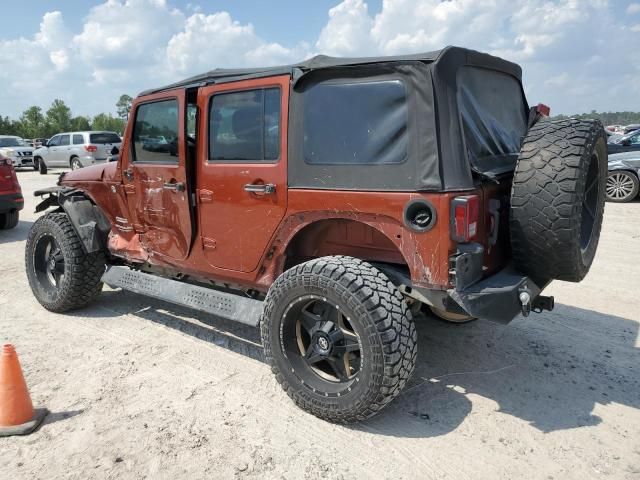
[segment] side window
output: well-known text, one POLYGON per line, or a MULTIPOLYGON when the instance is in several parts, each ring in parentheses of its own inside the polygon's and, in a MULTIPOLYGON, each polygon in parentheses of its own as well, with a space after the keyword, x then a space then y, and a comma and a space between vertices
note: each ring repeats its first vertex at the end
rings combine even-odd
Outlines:
POLYGON ((143 104, 137 108, 136 113, 133 135, 134 152, 133 161, 165 163, 178 163, 178 114, 179 108, 177 100, 173 99, 143 104))
POLYGON ((218 94, 213 96, 210 102, 209 113, 209 159, 215 161, 276 161, 279 157, 280 151, 281 95, 279 88, 262 89, 218 94))
POLYGON ((84 138, 82 134, 74 134, 73 137, 73 144, 76 145, 84 144, 84 138))
POLYGON ((635 135, 630 138, 630 144, 633 145, 640 145, 640 134, 636 134, 638 135, 635 135))
POLYGON ((61 135, 59 138, 59 145, 61 146, 65 146, 70 145, 70 135, 66 134, 68 135, 61 135))
POLYGON ((48 145, 50 147, 57 146, 59 145, 60 137, 58 136, 54 136, 49 140, 48 145))

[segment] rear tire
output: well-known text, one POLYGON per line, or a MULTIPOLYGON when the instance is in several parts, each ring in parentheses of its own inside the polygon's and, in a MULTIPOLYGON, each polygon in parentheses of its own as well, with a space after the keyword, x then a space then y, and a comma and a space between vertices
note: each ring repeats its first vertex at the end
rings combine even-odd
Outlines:
POLYGON ((43 159, 39 159, 38 162, 39 172, 42 176, 43 175, 47 174, 48 169, 43 159))
POLYGON ((5 230, 14 228, 18 225, 19 221, 19 211, 15 210, 13 211, 0 214, 0 229, 5 230))
POLYGON ((51 213, 39 218, 33 225, 28 235, 25 252, 25 260, 28 280, 35 297, 43 307, 50 311, 59 313, 84 307, 94 301, 100 293, 103 285, 101 279, 105 269, 105 261, 103 252, 85 253, 82 243, 66 214, 62 213, 51 213))
POLYGON ((611 202, 622 203, 626 203, 634 200, 638 195, 640 187, 640 182, 637 176, 630 172, 619 170, 608 172, 606 191, 607 193, 607 200, 611 202))
POLYGON ((519 270, 528 275, 542 288, 551 279, 579 282, 584 278, 593 262, 599 239, 604 209, 607 168, 606 136, 600 122, 568 119, 556 121, 540 121, 530 129, 524 141, 515 172, 512 186, 510 223, 511 241, 514 261, 519 270))
POLYGON ((82 168, 83 166, 79 159, 77 157, 73 157, 70 161, 70 166, 71 170, 77 170, 82 168))
POLYGON ((414 370, 417 353, 417 334, 409 309, 401 294, 384 274, 366 262, 351 257, 335 256, 319 258, 294 267, 283 274, 274 282, 267 295, 261 320, 261 334, 266 358, 278 382, 299 407, 322 419, 339 423, 357 422, 375 415, 399 394, 414 370))

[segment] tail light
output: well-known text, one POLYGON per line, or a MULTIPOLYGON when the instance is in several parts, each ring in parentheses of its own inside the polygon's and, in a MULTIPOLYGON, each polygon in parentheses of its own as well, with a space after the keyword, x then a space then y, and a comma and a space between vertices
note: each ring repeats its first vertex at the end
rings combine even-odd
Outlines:
POLYGON ((453 240, 460 243, 469 242, 475 238, 478 230, 479 211, 480 199, 478 195, 463 196, 456 197, 452 200, 451 207, 451 236, 453 240))
POLYGON ((97 151, 97 146, 93 145, 85 145, 84 147, 87 152, 93 153, 97 151))
POLYGON ((550 115, 550 107, 544 104, 540 103, 536 106, 536 111, 541 115, 545 117, 549 117, 550 115))

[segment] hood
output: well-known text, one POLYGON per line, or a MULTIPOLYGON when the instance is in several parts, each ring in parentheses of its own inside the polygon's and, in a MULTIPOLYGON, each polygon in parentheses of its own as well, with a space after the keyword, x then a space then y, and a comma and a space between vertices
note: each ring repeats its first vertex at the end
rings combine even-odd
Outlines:
POLYGON ((59 182, 60 185, 65 185, 74 182, 99 181, 113 178, 117 167, 117 162, 111 162, 91 166, 63 173, 59 182))
POLYGON ((33 153, 34 149, 33 147, 27 146, 14 146, 10 147, 0 147, 0 153, 6 154, 4 153, 8 151, 18 152, 23 153, 21 152, 26 152, 30 154, 33 153))

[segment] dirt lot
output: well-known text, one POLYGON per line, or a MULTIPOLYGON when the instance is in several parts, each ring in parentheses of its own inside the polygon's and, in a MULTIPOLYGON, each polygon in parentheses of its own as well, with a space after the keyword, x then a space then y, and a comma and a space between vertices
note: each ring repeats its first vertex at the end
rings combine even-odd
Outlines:
POLYGON ((58 174, 43 176, 26 171, 18 173, 28 202, 18 229, 0 233, 0 342, 16 344, 35 405, 52 410, 41 429, 30 436, 0 439, 0 478, 334 478, 395 478, 462 479, 539 478, 543 479, 640 478, 640 340, 640 202, 624 205, 608 204, 599 252, 593 269, 583 284, 553 283, 549 289, 558 304, 554 312, 514 320, 508 327, 480 321, 456 327, 430 318, 418 317, 419 363, 409 388, 382 414, 369 422, 349 427, 330 425, 297 409, 283 393, 262 361, 258 331, 131 294, 106 289, 96 306, 66 316, 43 311, 31 295, 24 272, 23 253, 26 234, 35 218, 32 190, 54 184, 58 174))

